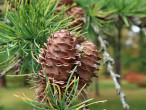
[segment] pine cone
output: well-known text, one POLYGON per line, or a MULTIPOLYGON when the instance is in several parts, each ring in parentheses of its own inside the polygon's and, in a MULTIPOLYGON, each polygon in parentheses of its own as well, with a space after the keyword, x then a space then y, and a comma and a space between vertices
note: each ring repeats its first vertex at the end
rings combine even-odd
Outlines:
POLYGON ((73 37, 76 35, 72 35, 69 31, 63 30, 55 32, 52 36, 52 38, 48 38, 48 42, 46 44, 45 42, 46 49, 42 49, 42 53, 40 55, 40 59, 37 61, 41 64, 42 68, 37 75, 37 77, 35 80, 39 82, 36 85, 36 99, 38 102, 42 102, 42 101, 45 96, 44 92, 46 85, 46 80, 45 76, 44 69, 45 68, 47 76, 51 83, 55 83, 55 84, 59 85, 63 93, 65 91, 66 85, 71 74, 75 66, 79 66, 74 74, 75 76, 80 78, 79 87, 80 90, 85 84, 89 84, 92 77, 96 77, 95 70, 99 69, 97 68, 99 64, 97 61, 99 60, 98 53, 94 44, 90 42, 86 42, 83 46, 81 46, 85 39, 83 36, 79 37, 76 39, 73 37), (53 81, 54 78, 54 82, 53 81))
POLYGON ((82 8, 78 7, 72 7, 68 12, 67 10, 67 15, 70 16, 72 16, 74 14, 73 20, 80 19, 68 28, 70 28, 74 27, 80 24, 81 24, 82 27, 84 24, 84 10, 83 12, 82 8))
POLYGON ((93 77, 97 77, 96 72, 97 69, 98 71, 100 63, 97 61, 101 59, 102 58, 98 57, 98 53, 96 45, 95 45, 92 43, 87 41, 82 47, 83 48, 84 48, 82 52, 81 57, 79 60, 81 61, 81 65, 83 66, 78 66, 77 70, 79 74, 80 79, 84 82, 88 84, 91 82, 91 78, 93 77))
POLYGON ((62 0, 59 4, 59 6, 63 5, 67 5, 65 6, 73 4, 73 0, 62 0))
MULTIPOLYGON (((62 30, 57 32, 52 35, 52 39, 48 38, 48 42, 46 45, 45 43, 46 49, 42 49, 43 53, 40 54, 40 58, 38 62, 42 65, 42 69, 44 68, 46 69, 46 73, 48 77, 52 84, 53 77, 54 79, 54 83, 58 84, 62 90, 63 92, 63 90, 66 86, 68 79, 69 78, 72 71, 75 66, 81 62, 77 62, 76 57, 77 59, 78 55, 76 47, 76 40, 72 34, 68 31, 62 30)), ((43 70, 42 70, 38 73, 38 77, 43 80, 42 81, 38 83, 45 84, 46 84, 45 76, 43 70)), ((40 94, 40 98, 37 99, 42 99, 42 97, 40 94)), ((37 85, 40 86, 40 85, 41 84, 37 85)), ((39 100, 38 100, 39 102, 41 101, 39 100)), ((37 93, 39 93, 38 91, 37 93)))

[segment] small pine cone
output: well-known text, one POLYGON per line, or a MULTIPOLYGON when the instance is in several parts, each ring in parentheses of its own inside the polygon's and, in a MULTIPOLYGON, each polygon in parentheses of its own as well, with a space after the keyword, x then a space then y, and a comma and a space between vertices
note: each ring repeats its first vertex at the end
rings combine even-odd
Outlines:
POLYGON ((86 38, 82 36, 78 37, 76 39, 76 45, 81 45, 84 41, 85 43, 86 38))
POLYGON ((100 62, 99 64, 98 60, 102 59, 99 57, 98 58, 98 53, 96 45, 94 45, 94 44, 90 42, 86 42, 82 47, 83 49, 80 60, 81 61, 81 65, 83 66, 78 66, 78 69, 77 70, 79 74, 80 79, 87 84, 89 84, 91 82, 91 78, 93 77, 97 77, 96 73, 95 71, 99 69, 100 62))
POLYGON ((67 10, 67 15, 70 16, 72 16, 74 14, 73 20, 80 19, 68 28, 70 28, 74 27, 80 24, 82 25, 80 26, 83 26, 85 21, 84 20, 84 14, 85 14, 83 10, 81 9, 83 8, 77 7, 72 7, 68 12, 67 10))
POLYGON ((73 0, 61 0, 59 4, 59 6, 63 5, 67 5, 65 6, 73 4, 73 0))

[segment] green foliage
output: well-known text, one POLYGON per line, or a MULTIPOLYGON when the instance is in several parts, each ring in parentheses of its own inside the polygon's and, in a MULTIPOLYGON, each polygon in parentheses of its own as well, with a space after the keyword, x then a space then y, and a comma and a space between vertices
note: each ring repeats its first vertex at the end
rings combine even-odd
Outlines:
MULTIPOLYGON (((28 69, 33 70, 33 72, 36 72, 39 68, 39 64, 35 62, 38 58, 38 56, 41 51, 40 49, 45 46, 43 44, 47 41, 47 37, 51 37, 51 33, 52 33, 60 29, 68 28, 66 27, 72 23, 67 21, 72 17, 64 17, 64 11, 57 13, 55 10, 57 6, 59 1, 57 3, 56 0, 30 0, 30 4, 26 2, 28 1, 22 0, 22 2, 18 2, 15 0, 15 3, 13 3, 16 9, 12 9, 9 4, 10 3, 6 2, 6 7, 2 10, 5 16, 4 21, 0 21, 0 55, 2 59, 1 60, 0 64, 4 64, 8 63, 10 65, 6 65, 9 66, 14 64, 18 59, 22 57, 23 58, 23 62, 21 66, 21 70, 28 69)), ((64 9, 61 10, 65 10, 65 7, 64 9)))
POLYGON ((121 17, 127 26, 128 21, 127 20, 129 16, 144 17, 146 16, 146 1, 144 0, 117 0, 119 1, 115 0, 90 0, 90 4, 88 0, 74 0, 85 10, 86 14, 87 14, 93 19, 95 19, 99 21, 100 20, 99 24, 100 23, 106 23, 106 21, 112 19, 114 20, 117 16, 121 16, 121 17), (104 22, 101 21, 104 20, 104 22), (94 18, 92 18, 93 16, 94 18))
POLYGON ((135 51, 135 48, 128 48, 128 53, 125 51, 123 52, 122 57, 122 61, 124 65, 124 68, 128 69, 131 65, 135 65, 137 67, 132 70, 138 73, 144 73, 145 75, 146 71, 146 67, 143 65, 146 65, 146 57, 145 59, 146 53, 145 49, 146 47, 146 38, 143 32, 142 33, 142 28, 140 32, 141 33, 137 33, 138 41, 133 43, 134 45, 134 43, 138 43, 138 47, 135 51), (132 52, 138 53, 137 54, 136 58, 135 56, 132 56, 132 52))
MULTIPOLYGON (((122 47, 122 43, 123 38, 122 34, 125 33, 121 30, 124 28, 125 28, 129 27, 135 23, 131 20, 135 18, 142 18, 146 17, 146 1, 144 0, 90 0, 90 3, 89 0, 75 0, 79 5, 85 12, 86 16, 86 27, 85 31, 86 31, 89 33, 85 35, 93 41, 98 45, 98 39, 97 41, 98 36, 94 31, 91 25, 92 22, 95 25, 99 31, 99 35, 104 37, 109 43, 113 50, 113 53, 115 57, 120 56, 120 53, 118 51, 118 46, 120 42, 122 47), (119 36, 121 36, 121 41, 119 40, 119 36)), ((145 52, 140 52, 141 56, 140 54, 139 58, 131 58, 131 56, 127 55, 125 55, 125 51, 121 56, 123 56, 122 61, 123 62, 124 62, 125 67, 129 68, 128 64, 129 65, 133 63, 137 64, 139 71, 144 71, 144 73, 146 69, 144 65, 145 65, 145 58, 142 56, 145 56, 145 52)), ((144 46, 139 49, 144 51, 145 46, 143 45, 144 46)), ((145 40, 141 41, 140 42, 140 46, 142 45, 145 40)), ((140 35, 141 38, 144 36, 140 35)))
POLYGON ((90 105, 95 104, 102 102, 102 103, 106 101, 107 100, 101 101, 90 102, 94 99, 89 99, 77 104, 73 105, 76 100, 81 93, 83 89, 85 86, 82 87, 81 90, 78 91, 79 78, 74 77, 74 79, 72 82, 71 80, 75 71, 77 67, 77 65, 72 72, 69 79, 68 80, 67 85, 64 93, 60 88, 59 85, 52 83, 54 84, 51 84, 47 76, 48 75, 45 75, 47 83, 46 90, 46 97, 48 98, 46 98, 48 102, 48 104, 39 103, 33 100, 28 98, 24 95, 23 97, 18 94, 19 95, 15 95, 18 97, 28 104, 35 108, 39 110, 49 110, 47 109, 56 110, 78 110, 85 107, 90 105))
MULTIPOLYGON (((125 24, 127 27, 131 25, 131 17, 136 17, 141 18, 146 17, 146 1, 144 0, 90 0, 90 3, 89 0, 75 0, 80 6, 84 11, 86 15, 86 27, 85 31, 91 31, 92 27, 90 25, 91 21, 100 31, 101 36, 102 35, 104 34, 110 36, 115 36, 115 30, 117 30, 117 28, 121 27, 125 24)), ((95 34, 93 35, 86 35, 89 36, 92 40, 97 35, 95 34)))

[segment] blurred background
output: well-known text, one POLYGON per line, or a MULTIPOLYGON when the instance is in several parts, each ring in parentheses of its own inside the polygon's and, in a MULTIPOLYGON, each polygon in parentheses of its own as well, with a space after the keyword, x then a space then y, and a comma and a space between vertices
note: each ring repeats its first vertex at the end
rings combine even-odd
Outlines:
MULTIPOLYGON (((130 106, 131 110, 146 110, 146 18, 129 18, 134 23, 129 27, 127 28, 126 26, 121 24, 122 26, 114 32, 113 33, 115 33, 110 36, 108 32, 107 35, 103 36, 102 37, 109 42, 107 42, 108 47, 108 51, 112 56, 115 60, 115 66, 114 66, 116 73, 120 74, 121 76, 121 80, 119 81, 122 87, 123 92, 126 94, 127 102, 130 106)), ((33 99, 34 97, 34 91, 32 87, 31 89, 31 84, 27 83, 27 77, 20 77, 22 76, 17 77, 7 76, 13 74, 15 70, 13 69, 5 76, 0 79, 0 110, 32 110, 32 108, 28 105, 21 101, 21 100, 14 96, 14 94, 19 93, 23 93, 27 96, 33 99)), ((123 110, 122 105, 120 101, 120 99, 116 92, 115 88, 114 83, 110 75, 106 69, 106 65, 105 65, 101 62, 100 70, 98 73, 98 77, 99 75, 98 81, 94 78, 92 84, 88 87, 87 92, 89 98, 93 97, 96 100, 108 100, 108 101, 102 104, 97 104, 90 107, 91 110, 123 110)), ((96 36, 93 35, 93 37, 90 37, 86 36, 92 41, 96 41, 96 36)), ((3 6, 3 2, 4 1, 0 0, 0 6, 3 6)), ((3 70, 3 65, 1 65, 0 72, 4 71, 3 70)), ((2 16, 1 12, 0 16, 2 16)), ((110 30, 111 34, 112 32, 111 30, 110 30)), ((96 43, 99 41, 95 42, 96 43)))

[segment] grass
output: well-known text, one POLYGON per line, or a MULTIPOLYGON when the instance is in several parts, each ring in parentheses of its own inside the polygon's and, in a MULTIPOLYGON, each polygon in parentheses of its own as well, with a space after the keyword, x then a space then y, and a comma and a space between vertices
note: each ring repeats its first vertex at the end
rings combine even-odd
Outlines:
POLYGON ((32 107, 28 106, 27 104, 23 102, 12 94, 16 94, 17 92, 21 93, 25 93, 26 96, 27 94, 27 96, 32 98, 33 97, 32 93, 33 95, 33 90, 31 90, 28 88, 9 88, 11 89, 6 89, 0 90, 0 110, 32 110, 32 107))
MULTIPOLYGON (((90 107, 90 110, 105 110, 103 109, 110 110, 123 110, 122 105, 120 101, 120 99, 118 95, 116 93, 116 89, 115 91, 114 85, 112 80, 100 80, 99 83, 100 96, 99 97, 95 96, 94 91, 94 84, 91 84, 91 85, 88 89, 87 93, 89 98, 94 97, 96 101, 104 100, 108 100, 107 102, 94 105, 90 107)), ((16 92, 23 93, 27 96, 31 98, 33 98, 33 89, 29 89, 28 87, 19 88, 15 88, 11 86, 13 84, 8 83, 8 89, 0 89, 0 110, 32 110, 32 107, 29 106, 13 95, 14 94, 18 93, 16 92)), ((146 101, 146 88, 140 88, 133 84, 130 84, 123 81, 122 84, 123 88, 122 88, 124 92, 125 92, 127 97, 127 101, 130 105, 131 106, 131 110, 145 110, 146 106, 145 107, 146 101)))
MULTIPOLYGON (((97 110, 98 107, 98 110, 104 110, 102 109, 111 110, 123 110, 122 105, 120 101, 120 99, 118 95, 116 94, 116 90, 114 89, 114 85, 112 80, 100 80, 99 83, 100 96, 98 97, 95 96, 93 90, 94 92, 93 83, 89 88, 89 89, 91 96, 95 98, 95 100, 103 100, 107 99, 108 101, 102 104, 97 104, 93 106, 89 107, 92 109, 90 110, 97 110), (92 90, 92 95, 91 93, 92 90)), ((126 83, 124 80, 122 83, 122 88, 124 93, 125 93, 127 97, 127 101, 130 106, 130 109, 133 110, 145 110, 146 108, 146 88, 140 88, 133 84, 126 83)))

